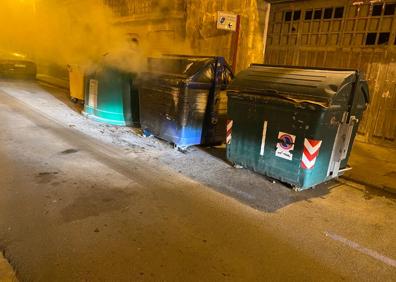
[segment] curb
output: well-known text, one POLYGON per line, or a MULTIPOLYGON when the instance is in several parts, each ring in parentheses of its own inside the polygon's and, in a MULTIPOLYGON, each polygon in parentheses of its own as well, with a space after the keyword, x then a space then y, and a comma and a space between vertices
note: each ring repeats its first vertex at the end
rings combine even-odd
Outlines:
POLYGON ((383 186, 367 182, 366 182, 362 180, 358 180, 352 177, 349 177, 344 175, 340 177, 346 180, 354 182, 358 184, 366 186, 372 188, 377 189, 391 193, 396 195, 396 187, 391 187, 383 186))
POLYGON ((36 79, 37 81, 46 83, 63 89, 68 90, 69 90, 69 83, 67 80, 63 79, 56 78, 48 75, 41 74, 37 74, 36 79))

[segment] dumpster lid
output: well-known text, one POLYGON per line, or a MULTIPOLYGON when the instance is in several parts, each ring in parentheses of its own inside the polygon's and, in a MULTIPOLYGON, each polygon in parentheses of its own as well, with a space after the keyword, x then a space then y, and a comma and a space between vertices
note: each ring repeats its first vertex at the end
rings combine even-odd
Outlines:
POLYGON ((319 105, 323 107, 328 107, 334 104, 339 104, 340 100, 346 101, 351 93, 345 93, 344 87, 355 82, 358 78, 358 71, 350 69, 324 69, 314 68, 292 67, 253 64, 252 64, 249 68, 239 73, 231 84, 229 88, 230 93, 234 92, 239 93, 252 94, 262 96, 271 96, 284 99, 298 103, 305 102, 319 105))

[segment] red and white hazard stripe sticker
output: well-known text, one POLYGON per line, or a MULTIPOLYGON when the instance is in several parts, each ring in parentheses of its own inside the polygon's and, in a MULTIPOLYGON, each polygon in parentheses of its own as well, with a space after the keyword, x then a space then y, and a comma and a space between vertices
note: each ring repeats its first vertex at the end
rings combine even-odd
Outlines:
POLYGON ((320 148, 323 141, 319 140, 307 139, 305 137, 304 142, 304 148, 301 165, 303 169, 312 169, 314 166, 319 153, 320 148))
POLYGON ((229 144, 231 143, 232 135, 233 120, 227 120, 227 128, 226 139, 226 143, 229 144))

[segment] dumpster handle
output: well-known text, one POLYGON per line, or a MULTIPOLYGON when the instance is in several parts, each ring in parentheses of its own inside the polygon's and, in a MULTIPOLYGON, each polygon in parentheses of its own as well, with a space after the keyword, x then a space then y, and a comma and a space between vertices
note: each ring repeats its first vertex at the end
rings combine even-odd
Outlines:
MULTIPOLYGON (((351 83, 347 83, 341 86, 336 92, 337 93, 341 92, 342 90, 350 84, 352 83, 352 84, 355 82, 349 82, 351 83)), ((353 88, 353 85, 352 86, 353 88)))
POLYGON ((348 114, 347 123, 350 123, 352 116, 356 113, 354 113, 357 102, 357 97, 358 93, 356 93, 360 90, 358 90, 361 85, 360 72, 358 71, 356 71, 356 78, 352 86, 351 96, 348 103, 348 109, 349 107, 348 114))
POLYGON ((361 90, 364 96, 366 103, 367 104, 371 103, 370 102, 369 92, 366 90, 368 90, 367 87, 363 87, 366 86, 367 86, 367 81, 365 80, 361 80, 361 84, 362 83, 360 87, 361 87, 361 90))

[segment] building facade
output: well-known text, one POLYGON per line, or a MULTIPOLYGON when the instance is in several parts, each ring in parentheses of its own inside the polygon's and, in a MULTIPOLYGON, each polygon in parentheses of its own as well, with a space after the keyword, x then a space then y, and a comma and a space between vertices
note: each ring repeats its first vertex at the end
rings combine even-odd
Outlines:
POLYGON ((269 10, 269 4, 264 1, 250 0, 219 0, 215 1, 209 0, 104 0, 105 4, 111 8, 117 18, 116 24, 123 25, 130 35, 137 38, 144 48, 152 53, 183 53, 201 55, 217 55, 224 56, 230 64, 234 50, 232 45, 234 32, 216 29, 218 11, 232 12, 241 16, 241 28, 237 55, 237 70, 243 69, 253 62, 262 62, 264 58, 265 35, 269 10))
POLYGON ((395 1, 371 1, 365 0, 353 1, 349 0, 317 1, 285 1, 271 4, 265 62, 269 64, 326 67, 356 68, 361 70, 369 82, 371 98, 370 104, 360 125, 359 130, 360 138, 372 143, 383 145, 396 146, 396 5, 395 1))

